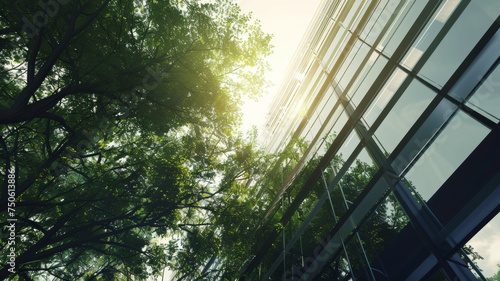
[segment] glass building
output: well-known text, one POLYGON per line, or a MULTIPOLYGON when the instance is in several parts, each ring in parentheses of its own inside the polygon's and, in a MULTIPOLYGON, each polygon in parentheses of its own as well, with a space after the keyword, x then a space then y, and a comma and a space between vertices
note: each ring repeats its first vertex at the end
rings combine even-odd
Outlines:
POLYGON ((269 113, 264 134, 267 152, 278 153, 287 149, 298 155, 295 161, 282 160, 274 172, 281 175, 280 188, 274 194, 262 222, 271 221, 279 226, 266 235, 249 262, 242 268, 247 280, 482 280, 496 272, 488 263, 500 263, 500 199, 500 55, 500 1, 496 0, 370 0, 324 0, 291 63, 269 113))

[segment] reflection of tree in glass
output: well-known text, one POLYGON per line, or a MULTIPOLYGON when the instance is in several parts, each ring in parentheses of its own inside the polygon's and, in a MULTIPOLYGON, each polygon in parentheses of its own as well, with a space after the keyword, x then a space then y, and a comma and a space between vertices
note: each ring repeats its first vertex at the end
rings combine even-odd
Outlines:
MULTIPOLYGON (((373 213, 370 217, 359 230, 359 238, 355 234, 346 246, 349 260, 356 278, 369 278, 369 270, 367 266, 366 257, 371 264, 377 256, 398 233, 406 225, 408 221, 401 208, 391 193, 385 200, 373 213), (361 248, 360 243, 362 243, 363 249, 361 248)), ((354 201, 367 185, 378 169, 357 159, 332 192, 331 197, 337 214, 346 212, 347 208, 342 196, 342 190, 345 195, 348 206, 354 201)), ((345 276, 350 276, 350 272, 347 260, 342 249, 339 249, 339 253, 338 258, 326 265, 321 274, 320 280, 344 280, 345 276)), ((319 219, 317 223, 321 223, 319 219)), ((342 237, 345 239, 349 237, 342 237)))
MULTIPOLYGON (((391 194, 375 211, 373 215, 360 230, 360 237, 367 254, 369 260, 373 261, 377 253, 381 251, 387 243, 391 241, 407 222, 406 218, 401 208, 391 194)), ((315 256, 315 250, 321 242, 331 231, 335 225, 335 219, 330 205, 327 201, 320 209, 301 237, 300 241, 296 243, 286 257, 286 264, 288 269, 286 273, 288 277, 299 274, 296 269, 301 267, 304 259, 315 256), (296 268, 293 274, 291 268, 296 268)), ((342 193, 344 194, 348 205, 352 203, 366 186, 377 171, 377 167, 369 165, 357 159, 330 194, 337 221, 347 209, 342 193)), ((318 199, 326 190, 320 178, 314 185, 311 193, 300 206, 298 211, 284 228, 287 239, 291 238, 318 199)), ((288 193, 284 198, 293 198, 319 163, 321 156, 315 156, 308 161, 288 189, 288 193)), ((327 266, 322 272, 321 280, 342 280, 350 271, 344 255, 342 254, 337 260, 327 266)), ((353 243, 356 238, 347 245, 350 260, 353 265, 353 270, 360 276, 366 272, 366 264, 358 243, 353 243)), ((305 142, 297 141, 303 148, 294 150, 296 154, 287 149, 279 156, 288 155, 284 170, 290 170, 299 159, 300 151, 304 151, 309 144, 305 142)), ((262 264, 270 266, 283 249, 281 234, 262 261, 262 264)), ((331 180, 344 163, 340 156, 335 156, 330 165, 325 171, 325 178, 331 180)), ((272 278, 281 278, 284 273, 282 264, 275 272, 272 278)), ((281 209, 276 213, 281 216, 281 209)))

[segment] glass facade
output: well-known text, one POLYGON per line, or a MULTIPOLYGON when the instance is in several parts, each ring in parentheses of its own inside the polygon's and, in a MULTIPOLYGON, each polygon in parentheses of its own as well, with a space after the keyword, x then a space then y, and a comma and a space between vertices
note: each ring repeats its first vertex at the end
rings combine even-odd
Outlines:
POLYGON ((488 239, 492 245, 500 245, 499 225, 494 218, 500 210, 500 81, 499 59, 500 55, 500 0, 442 0, 430 1, 408 0, 325 0, 301 45, 273 102, 264 133, 267 152, 278 153, 287 148, 298 151, 298 159, 293 167, 281 168, 282 186, 274 195, 274 203, 269 206, 263 218, 282 225, 269 235, 245 267, 244 272, 252 280, 480 280, 493 275, 500 257, 492 252, 484 253, 488 261, 479 261, 488 239))

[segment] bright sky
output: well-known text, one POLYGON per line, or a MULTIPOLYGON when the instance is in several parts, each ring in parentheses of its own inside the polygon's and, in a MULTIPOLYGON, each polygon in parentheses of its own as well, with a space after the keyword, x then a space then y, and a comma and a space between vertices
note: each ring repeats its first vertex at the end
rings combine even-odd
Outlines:
POLYGON ((483 271, 484 277, 490 277, 499 271, 500 260, 500 255, 499 251, 500 247, 500 234, 498 230, 500 229, 500 214, 497 214, 493 219, 470 240, 467 244, 471 245, 477 253, 479 253, 484 259, 476 261, 478 265, 483 271))
POLYGON ((260 131, 264 125, 267 112, 274 95, 278 88, 288 66, 313 16, 321 1, 322 0, 310 0, 306 1, 298 0, 235 0, 241 8, 243 13, 247 14, 252 12, 252 18, 260 20, 262 30, 267 33, 274 34, 272 43, 275 47, 274 52, 268 59, 272 70, 266 78, 274 84, 268 91, 269 95, 264 95, 256 102, 245 100, 245 104, 242 109, 244 114, 241 131, 246 132, 255 125, 260 131))

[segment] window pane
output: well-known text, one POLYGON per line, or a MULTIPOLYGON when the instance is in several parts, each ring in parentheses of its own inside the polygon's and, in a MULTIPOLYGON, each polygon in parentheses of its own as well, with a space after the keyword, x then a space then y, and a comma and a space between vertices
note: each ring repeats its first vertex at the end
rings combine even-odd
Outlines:
POLYGON ((361 45, 355 56, 353 60, 349 62, 349 65, 346 70, 340 82, 340 84, 344 89, 352 79, 355 79, 354 74, 357 70, 359 67, 361 63, 365 58, 369 51, 369 47, 365 44, 361 44, 361 45))
POLYGON ((369 156, 364 147, 359 154, 354 162, 352 163, 347 172, 342 178, 338 186, 341 192, 345 197, 346 203, 346 210, 350 208, 359 195, 364 189, 378 170, 378 169, 369 156))
POLYGON ((358 136, 354 130, 353 130, 342 145, 337 154, 340 158, 341 157, 344 161, 348 159, 357 146, 359 144, 360 140, 358 136))
POLYGON ((364 39, 368 44, 373 44, 381 32, 397 6, 399 1, 393 0, 390 1, 384 0, 378 3, 376 8, 366 25, 362 32, 360 37, 364 39))
POLYGON ((402 61, 403 65, 410 69, 412 69, 418 61, 423 53, 425 52, 451 14, 452 14, 458 4, 459 4, 460 0, 448 0, 443 3, 436 13, 433 20, 428 23, 424 30, 420 35, 410 50, 402 61))
POLYGON ((386 275, 385 269, 390 267, 390 264, 380 264, 379 255, 383 252, 384 248, 388 246, 400 232, 408 223, 409 219, 405 214, 402 207, 391 192, 389 196, 385 198, 382 204, 378 207, 370 218, 360 229, 359 233, 366 251, 367 257, 374 270, 374 275, 377 280, 384 280, 384 275, 386 275))
POLYGON ((490 26, 496 19, 500 11, 500 1, 496 0, 483 0, 479 1, 471 1, 463 13, 444 38, 436 50, 431 56, 429 60, 424 66, 420 72, 421 75, 439 86, 443 86, 462 62, 490 26))
POLYGON ((431 102, 435 95, 431 90, 419 82, 414 79, 407 89, 389 113, 374 134, 382 144, 385 150, 389 152, 393 151, 400 141, 416 121, 431 102))
POLYGON ((495 122, 498 122, 500 119, 500 69, 497 65, 497 67, 488 77, 469 100, 468 100, 467 104, 475 109, 479 109, 478 111, 495 122))
POLYGON ((344 50, 351 36, 351 33, 347 32, 343 27, 339 27, 338 33, 336 34, 332 45, 336 47, 335 48, 332 53, 333 53, 333 55, 330 60, 326 63, 330 66, 326 67, 330 70, 332 66, 329 65, 331 63, 336 63, 338 58, 344 50))
POLYGON ((355 85, 362 81, 358 88, 356 90, 353 95, 351 94, 354 89, 354 86, 348 94, 348 96, 352 96, 352 100, 355 106, 357 106, 367 93, 386 64, 387 59, 379 55, 377 59, 377 54, 374 52, 367 63, 365 69, 369 69, 368 74, 364 77, 360 76, 355 83, 355 85))
POLYGON ((408 75, 402 71, 398 67, 392 75, 384 87, 377 96, 374 101, 364 115, 364 119, 369 126, 372 126, 378 116, 385 107, 399 87, 408 75))
POLYGON ((398 154, 391 165, 398 174, 406 173, 405 171, 426 144, 439 130, 452 115, 457 110, 457 106, 446 100, 442 100, 434 109, 432 113, 428 117, 407 143, 406 143, 404 147, 398 154))
POLYGON ((418 16, 421 12, 427 3, 427 1, 410 1, 410 3, 404 8, 403 13, 404 17, 401 17, 396 23, 395 27, 391 28, 391 31, 389 32, 389 36, 385 38, 381 44, 383 46, 385 46, 383 52, 388 55, 392 55, 403 39, 406 35, 418 16), (388 43, 386 42, 388 39, 388 43))
POLYGON ((357 13, 361 6, 360 6, 364 1, 359 0, 355 0, 355 2, 349 9, 349 11, 346 17, 342 22, 344 23, 344 26, 347 26, 349 30, 354 21, 356 16, 358 15, 357 13))
POLYGON ((483 139, 489 133, 488 129, 460 110, 447 126, 440 134, 419 159, 405 177, 413 184, 424 200, 428 200, 435 192, 462 163, 483 139))

